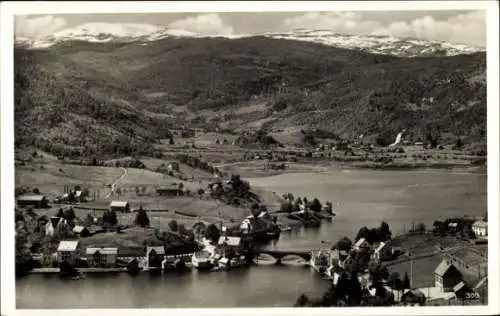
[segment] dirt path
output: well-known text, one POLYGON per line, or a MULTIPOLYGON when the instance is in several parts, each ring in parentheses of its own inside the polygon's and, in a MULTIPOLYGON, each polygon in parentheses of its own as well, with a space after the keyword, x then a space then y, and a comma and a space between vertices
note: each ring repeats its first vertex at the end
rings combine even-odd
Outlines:
POLYGON ((122 175, 113 182, 115 183, 112 183, 110 192, 107 194, 105 198, 108 198, 114 193, 116 188, 116 184, 124 177, 128 174, 128 172, 126 168, 121 167, 122 171, 122 175))

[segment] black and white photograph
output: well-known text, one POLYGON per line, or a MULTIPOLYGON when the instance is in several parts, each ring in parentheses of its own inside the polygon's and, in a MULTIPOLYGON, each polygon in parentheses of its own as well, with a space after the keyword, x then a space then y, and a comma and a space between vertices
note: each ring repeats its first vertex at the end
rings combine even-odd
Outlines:
POLYGON ((305 314, 336 308, 336 313, 349 313, 349 308, 370 314, 455 313, 498 314, 499 197, 498 10, 497 1, 453 2, 295 2, 232 2, 160 2, 33 3, 2 4, 2 302, 2 316, 57 310, 87 314, 84 309, 128 310, 201 309, 261 308, 266 313, 285 308, 305 314))

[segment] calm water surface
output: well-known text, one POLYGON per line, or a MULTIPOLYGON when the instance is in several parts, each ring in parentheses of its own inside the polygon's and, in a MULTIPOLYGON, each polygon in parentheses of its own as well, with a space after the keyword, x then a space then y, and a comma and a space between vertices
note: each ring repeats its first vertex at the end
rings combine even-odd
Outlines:
MULTIPOLYGON (((436 219, 464 215, 481 215, 487 210, 486 187, 486 174, 463 173, 447 171, 383 171, 361 170, 338 170, 329 173, 311 174, 287 174, 268 178, 250 179, 251 185, 269 189, 279 194, 290 192, 296 196, 317 197, 322 201, 332 200, 337 217, 330 223, 326 222, 318 229, 304 229, 282 234, 280 240, 268 247, 283 249, 308 250, 325 246, 321 241, 335 241, 344 236, 353 238, 361 226, 376 227, 384 219, 395 234, 410 229, 412 222, 430 225, 436 219)), ((86 279, 62 281, 56 276, 32 275, 17 282, 17 308, 141 308, 200 307, 287 307, 292 305, 297 297, 304 292, 312 296, 321 294, 328 284, 307 268, 293 265, 276 266, 258 265, 248 269, 214 273, 200 273, 196 271, 183 275, 168 274, 156 277, 145 274, 134 277, 125 274, 107 275, 88 275, 86 279)))

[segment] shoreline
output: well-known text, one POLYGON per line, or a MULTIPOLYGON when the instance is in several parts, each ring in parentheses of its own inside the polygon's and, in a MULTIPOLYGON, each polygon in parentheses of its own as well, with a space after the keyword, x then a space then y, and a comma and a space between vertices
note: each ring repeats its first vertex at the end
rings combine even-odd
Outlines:
POLYGON ((331 164, 325 165, 299 164, 295 164, 287 169, 278 171, 274 170, 270 171, 258 169, 259 166, 250 167, 246 170, 235 165, 234 171, 239 173, 243 178, 254 179, 265 178, 288 174, 316 174, 327 173, 339 170, 352 170, 391 171, 449 171, 447 172, 459 171, 472 174, 487 174, 487 166, 475 166, 460 164, 438 164, 417 164, 413 165, 401 164, 390 164, 373 166, 372 164, 368 165, 360 164, 331 164))

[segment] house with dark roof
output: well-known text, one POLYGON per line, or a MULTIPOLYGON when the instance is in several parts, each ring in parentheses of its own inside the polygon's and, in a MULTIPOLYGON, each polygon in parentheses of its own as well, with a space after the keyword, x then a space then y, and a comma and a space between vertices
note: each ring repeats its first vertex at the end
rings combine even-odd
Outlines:
POLYGON ((80 236, 81 237, 86 237, 90 235, 90 231, 86 227, 79 225, 75 225, 75 226, 72 231, 75 234, 80 236))
POLYGON ((17 198, 17 205, 21 207, 44 208, 48 207, 48 202, 47 198, 43 195, 22 195, 17 198))
POLYGON ((405 306, 424 306, 426 301, 426 299, 425 294, 421 291, 417 289, 409 289, 411 290, 406 290, 406 291, 401 297, 401 303, 405 306))
POLYGON ((146 250, 146 268, 151 270, 154 269, 158 269, 162 268, 162 263, 165 258, 165 251, 164 246, 155 246, 151 247, 147 247, 146 250))
POLYGON ((438 266, 434 272, 435 278, 435 286, 442 292, 452 292, 455 285, 457 285, 462 279, 462 275, 460 271, 450 262, 444 259, 438 266))

